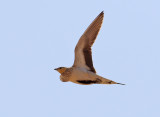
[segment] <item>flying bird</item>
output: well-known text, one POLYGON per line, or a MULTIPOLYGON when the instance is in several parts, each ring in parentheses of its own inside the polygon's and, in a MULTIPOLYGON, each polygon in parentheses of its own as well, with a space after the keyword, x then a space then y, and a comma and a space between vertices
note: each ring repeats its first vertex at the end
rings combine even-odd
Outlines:
POLYGON ((60 76, 60 80, 63 82, 67 82, 69 81, 75 83, 84 85, 97 84, 119 84, 123 85, 125 84, 115 82, 115 81, 110 80, 96 74, 96 71, 93 65, 92 58, 92 52, 91 48, 100 30, 103 20, 104 16, 104 12, 102 11, 94 20, 85 31, 81 37, 80 38, 75 48, 75 58, 73 66, 68 68, 66 67, 60 67, 53 70, 57 70, 61 75, 60 76))

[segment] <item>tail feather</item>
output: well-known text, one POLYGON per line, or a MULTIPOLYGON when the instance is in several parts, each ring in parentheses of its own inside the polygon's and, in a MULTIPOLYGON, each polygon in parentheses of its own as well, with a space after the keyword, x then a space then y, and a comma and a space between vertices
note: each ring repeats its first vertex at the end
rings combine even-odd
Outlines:
POLYGON ((121 83, 117 83, 117 84, 124 85, 126 84, 121 83))
POLYGON ((101 81, 103 81, 100 83, 105 84, 117 84, 124 85, 126 84, 118 83, 116 82, 105 78, 101 77, 101 81))

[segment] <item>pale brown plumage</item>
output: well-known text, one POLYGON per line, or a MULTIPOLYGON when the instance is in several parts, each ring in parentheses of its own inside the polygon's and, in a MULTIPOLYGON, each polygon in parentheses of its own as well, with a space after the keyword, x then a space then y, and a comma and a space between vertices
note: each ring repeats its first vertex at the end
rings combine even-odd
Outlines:
POLYGON ((69 68, 64 67, 60 67, 55 69, 56 70, 61 74, 60 77, 61 81, 66 82, 70 81, 79 84, 87 85, 92 84, 119 84, 123 85, 125 84, 118 83, 109 79, 107 79, 96 74, 96 70, 94 68, 92 58, 92 52, 91 48, 98 34, 101 27, 103 20, 104 14, 102 11, 94 20, 89 26, 80 38, 75 48, 75 58, 73 66, 69 68))
POLYGON ((94 68, 92 58, 92 52, 91 48, 98 34, 102 24, 104 15, 103 11, 102 11, 89 26, 83 34, 77 44, 75 50, 75 60, 73 66, 74 67, 84 67, 89 70, 95 73, 96 73, 96 70, 94 68))

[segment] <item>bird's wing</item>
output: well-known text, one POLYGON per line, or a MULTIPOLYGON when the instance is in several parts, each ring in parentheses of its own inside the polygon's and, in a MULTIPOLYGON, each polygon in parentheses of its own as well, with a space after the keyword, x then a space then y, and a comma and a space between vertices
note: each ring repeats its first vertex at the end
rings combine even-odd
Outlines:
POLYGON ((83 34, 79 40, 75 48, 75 58, 74 62, 73 67, 77 67, 86 68, 86 69, 91 71, 95 73, 96 73, 96 72, 93 66, 92 57, 92 52, 91 48, 98 34, 102 24, 104 15, 103 10, 94 20, 89 26, 83 34))

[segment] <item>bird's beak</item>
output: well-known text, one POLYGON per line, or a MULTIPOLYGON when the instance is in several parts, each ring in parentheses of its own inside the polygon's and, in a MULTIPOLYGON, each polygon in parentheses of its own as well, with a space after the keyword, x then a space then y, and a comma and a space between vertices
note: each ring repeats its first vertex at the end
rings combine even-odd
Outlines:
POLYGON ((57 70, 57 68, 53 69, 56 70, 57 70))

